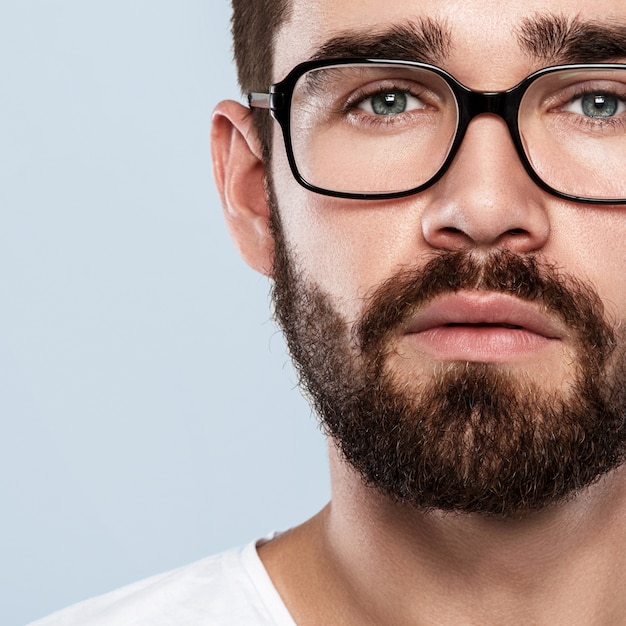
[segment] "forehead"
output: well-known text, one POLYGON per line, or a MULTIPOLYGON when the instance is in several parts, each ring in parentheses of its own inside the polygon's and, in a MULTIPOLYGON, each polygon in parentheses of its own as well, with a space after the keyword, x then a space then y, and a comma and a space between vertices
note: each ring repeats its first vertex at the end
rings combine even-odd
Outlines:
POLYGON ((389 2, 378 0, 293 0, 290 18, 277 33, 274 64, 274 80, 279 80, 298 63, 317 57, 346 56, 380 56, 426 61, 445 68, 471 87, 479 89, 504 89, 535 69, 564 62, 624 61, 626 45, 626 2, 619 0, 522 0, 511 2, 499 0, 396 0, 389 2), (568 56, 559 57, 564 36, 571 45, 568 56), (582 56, 572 57, 572 49, 587 50, 582 56), (392 46, 386 45, 390 33, 394 34, 392 46), (352 41, 354 53, 349 53, 352 41))

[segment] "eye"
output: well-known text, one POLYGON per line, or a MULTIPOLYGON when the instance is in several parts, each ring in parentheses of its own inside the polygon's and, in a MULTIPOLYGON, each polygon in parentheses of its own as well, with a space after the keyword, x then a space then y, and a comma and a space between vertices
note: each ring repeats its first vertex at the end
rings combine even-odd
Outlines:
POLYGON ((357 107, 367 112, 377 115, 394 115, 403 113, 415 109, 424 108, 424 104, 416 97, 404 90, 398 89, 391 89, 378 92, 364 98, 358 103, 357 107))
POLYGON ((623 100, 615 94, 609 93, 591 93, 584 94, 571 100, 569 104, 564 107, 564 110, 569 112, 583 115, 592 118, 609 118, 626 111, 626 106, 623 100))

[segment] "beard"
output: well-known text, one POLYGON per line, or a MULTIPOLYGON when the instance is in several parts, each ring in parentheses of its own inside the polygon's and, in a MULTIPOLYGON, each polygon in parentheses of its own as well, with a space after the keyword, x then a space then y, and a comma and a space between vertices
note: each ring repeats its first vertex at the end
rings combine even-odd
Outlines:
POLYGON ((270 191, 275 250, 272 293, 276 318, 283 330, 302 387, 344 459, 356 470, 365 484, 394 500, 423 511, 438 510, 503 517, 518 516, 569 499, 624 462, 626 449, 626 359, 623 338, 617 341, 615 329, 605 320, 601 300, 592 287, 539 262, 536 257, 501 250, 479 257, 464 250, 438 253, 421 268, 398 272, 374 291, 360 320, 351 326, 334 307, 330 298, 316 285, 304 278, 286 245, 277 207, 270 191), (462 290, 498 292, 534 302, 548 314, 560 318, 570 332, 574 348, 566 386, 551 390, 522 374, 493 363, 459 362, 443 363, 431 373, 401 378, 388 364, 401 330, 417 311, 434 298, 462 290))

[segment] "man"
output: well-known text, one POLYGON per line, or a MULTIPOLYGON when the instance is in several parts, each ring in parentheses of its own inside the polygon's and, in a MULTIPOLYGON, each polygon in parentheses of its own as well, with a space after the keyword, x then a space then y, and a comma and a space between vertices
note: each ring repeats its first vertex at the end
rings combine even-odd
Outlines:
POLYGON ((625 248, 626 206, 626 29, 626 6, 618 0, 418 1, 285 0, 249 3, 235 0, 233 28, 240 79, 252 110, 231 101, 218 104, 213 119, 213 153, 216 177, 230 230, 246 262, 272 279, 276 312, 307 392, 328 434, 333 501, 313 519, 278 536, 91 601, 41 624, 390 624, 626 624, 626 425, 625 248))

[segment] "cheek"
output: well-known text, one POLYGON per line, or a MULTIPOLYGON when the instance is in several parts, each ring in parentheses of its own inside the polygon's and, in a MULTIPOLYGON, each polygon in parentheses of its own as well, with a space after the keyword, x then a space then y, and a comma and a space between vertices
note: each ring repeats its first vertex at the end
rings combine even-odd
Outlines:
POLYGON ((561 250, 561 253, 555 252, 553 256, 556 263, 569 273, 587 280, 592 284, 604 302, 609 320, 613 322, 626 319, 626 247, 622 241, 626 232, 626 208, 588 208, 580 206, 565 207, 561 216, 563 229, 552 228, 555 239, 554 249, 561 250))
POLYGON ((286 163, 276 158, 273 169, 274 185, 287 245, 295 254, 298 266, 308 280, 313 281, 333 299, 339 311, 350 320, 356 319, 363 310, 364 298, 373 290, 402 266, 415 263, 419 252, 420 211, 414 202, 378 202, 338 199, 309 192, 295 181, 286 163))

